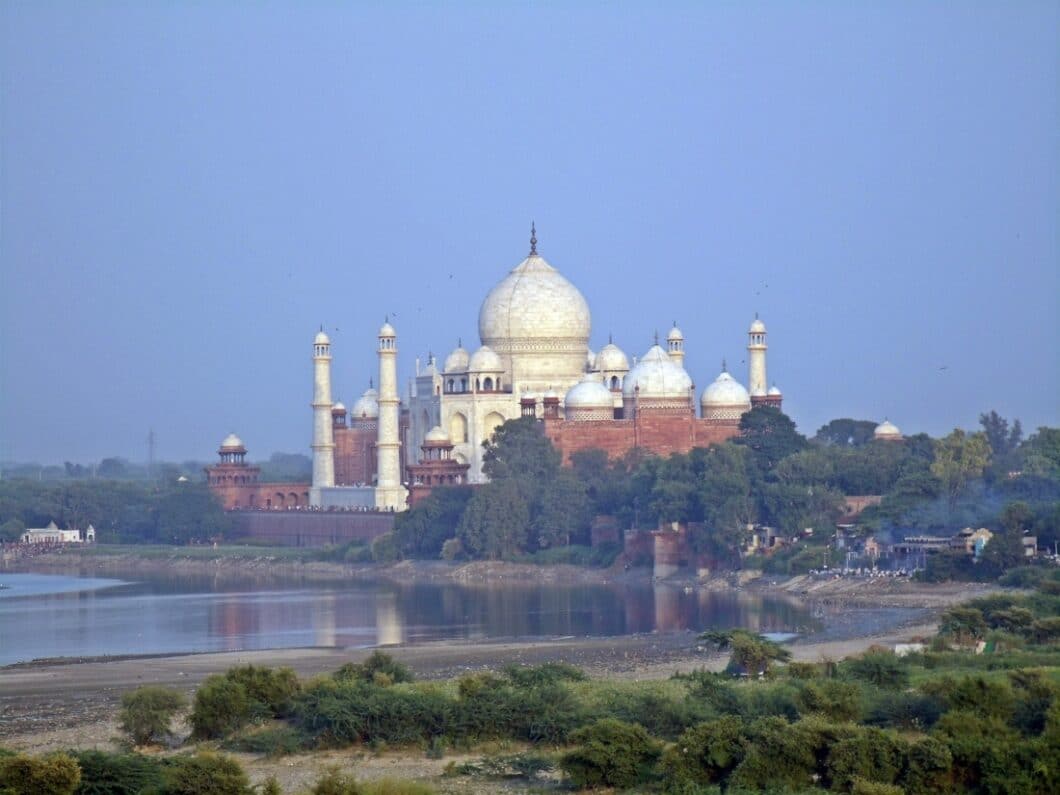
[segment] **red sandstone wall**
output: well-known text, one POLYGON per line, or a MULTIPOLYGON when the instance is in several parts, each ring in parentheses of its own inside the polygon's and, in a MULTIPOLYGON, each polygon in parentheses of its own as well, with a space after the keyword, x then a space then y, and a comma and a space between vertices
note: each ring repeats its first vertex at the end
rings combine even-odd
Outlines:
POLYGON ((232 514, 236 537, 289 546, 320 546, 342 544, 351 541, 363 541, 368 543, 392 529, 396 514, 352 511, 301 511, 240 511, 232 514))
POLYGON ((609 420, 580 422, 561 420, 547 420, 543 422, 545 434, 562 454, 564 464, 569 465, 572 453, 588 449, 603 449, 612 459, 621 457, 634 448, 639 447, 657 455, 666 456, 676 452, 687 453, 694 447, 704 447, 725 441, 739 434, 737 426, 721 426, 695 417, 690 413, 674 414, 643 411, 636 420, 609 420))
POLYGON ((376 461, 375 448, 378 431, 351 427, 352 428, 335 428, 334 433, 335 449, 334 453, 335 485, 345 486, 358 484, 373 484, 376 472, 376 461))

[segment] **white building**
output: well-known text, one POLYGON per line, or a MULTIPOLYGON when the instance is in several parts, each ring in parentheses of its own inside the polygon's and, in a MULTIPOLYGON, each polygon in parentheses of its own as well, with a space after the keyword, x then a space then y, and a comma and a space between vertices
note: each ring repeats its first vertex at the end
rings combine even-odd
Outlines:
POLYGON ((95 541, 95 528, 90 524, 83 534, 80 529, 59 529, 53 520, 46 528, 27 529, 21 536, 20 541, 27 544, 48 543, 52 544, 65 543, 90 543, 95 541))

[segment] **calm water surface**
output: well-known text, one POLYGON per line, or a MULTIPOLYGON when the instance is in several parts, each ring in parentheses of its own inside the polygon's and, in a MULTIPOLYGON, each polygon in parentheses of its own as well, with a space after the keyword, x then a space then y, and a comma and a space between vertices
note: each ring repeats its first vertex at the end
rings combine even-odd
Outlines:
POLYGON ((82 576, 0 572, 0 621, 0 665, 37 658, 262 649, 311 646, 344 647, 421 643, 427 641, 611 635, 743 627, 766 633, 811 633, 821 626, 804 605, 780 598, 728 593, 689 592, 669 586, 581 586, 509 584, 474 587, 453 584, 325 583, 200 576, 144 576, 110 579, 82 576))

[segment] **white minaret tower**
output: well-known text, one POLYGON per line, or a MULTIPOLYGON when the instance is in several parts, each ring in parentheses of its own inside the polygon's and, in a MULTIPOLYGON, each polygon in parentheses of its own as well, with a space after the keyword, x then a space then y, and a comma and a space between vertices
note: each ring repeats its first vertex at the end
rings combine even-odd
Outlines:
POLYGON ((313 452, 313 465, 312 484, 310 492, 310 505, 321 506, 321 488, 334 487, 334 445, 332 425, 331 368, 330 339, 322 329, 314 339, 313 353, 314 375, 314 395, 312 405, 314 416, 314 424, 312 448, 313 452))
POLYGON ((684 367, 685 352, 684 349, 684 337, 675 320, 672 328, 668 333, 667 340, 668 354, 671 360, 682 367, 684 367))
POLYGON ((768 385, 766 369, 766 353, 767 349, 765 324, 761 321, 756 313, 755 318, 749 329, 748 357, 749 365, 749 379, 748 390, 754 404, 756 398, 763 398, 767 396, 768 390, 768 385))
POLYGON ((396 362, 396 331, 387 320, 379 330, 379 394, 378 399, 379 409, 377 446, 377 483, 375 493, 376 509, 402 511, 407 508, 407 491, 401 484, 400 461, 399 415, 399 399, 396 362))

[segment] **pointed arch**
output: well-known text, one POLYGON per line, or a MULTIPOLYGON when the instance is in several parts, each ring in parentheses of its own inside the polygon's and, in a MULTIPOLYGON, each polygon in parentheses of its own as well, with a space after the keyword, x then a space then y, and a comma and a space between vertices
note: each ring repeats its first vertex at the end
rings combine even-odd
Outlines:
POLYGON ((455 444, 466 443, 468 436, 468 424, 466 416, 460 412, 455 412, 450 416, 449 425, 449 432, 450 440, 455 444))

